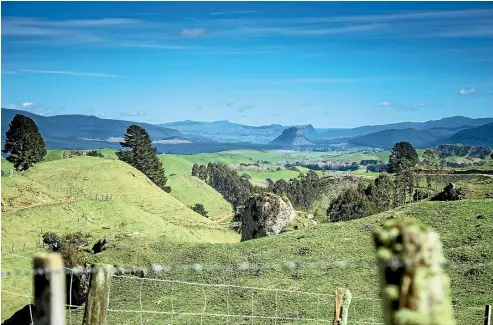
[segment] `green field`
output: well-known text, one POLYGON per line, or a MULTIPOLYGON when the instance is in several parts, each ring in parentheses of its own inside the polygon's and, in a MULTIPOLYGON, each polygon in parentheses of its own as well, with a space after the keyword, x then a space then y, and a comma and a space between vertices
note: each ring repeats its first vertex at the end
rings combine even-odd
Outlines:
MULTIPOLYGON (((207 313, 226 313, 229 307, 237 315, 250 315, 253 301, 254 315, 274 315, 275 291, 222 286, 204 288, 193 283, 224 284, 317 293, 330 295, 337 286, 348 287, 354 295, 349 319, 356 321, 381 322, 381 308, 378 301, 378 281, 371 238, 372 231, 384 220, 390 216, 415 218, 437 230, 441 237, 447 258, 458 263, 471 263, 446 271, 451 278, 452 292, 458 324, 480 324, 484 304, 493 298, 492 246, 493 238, 487 235, 493 231, 493 201, 485 201, 431 202, 417 203, 397 210, 350 222, 320 225, 297 231, 292 231, 276 236, 237 244, 208 244, 186 237, 151 236, 152 230, 144 237, 115 236, 112 241, 119 249, 111 249, 93 257, 93 261, 132 266, 158 262, 163 265, 178 265, 199 263, 204 268, 200 271, 180 269, 161 273, 160 279, 185 281, 181 284, 166 282, 143 281, 139 278, 117 278, 113 279, 110 303, 111 310, 139 310, 141 297, 143 310, 155 311, 202 312, 204 307, 204 295, 207 302, 205 309, 207 313), (304 264, 341 261, 346 261, 345 266, 324 268, 315 266, 297 269, 288 269, 284 263, 292 261, 304 264), (242 271, 234 268, 235 264, 244 262, 266 265, 242 271), (300 249, 306 250, 308 254, 300 255, 300 249), (481 267, 480 263, 491 263, 481 267), (477 219, 480 214, 485 219, 477 219)), ((328 319, 333 312, 333 299, 282 292, 278 292, 278 315, 292 316, 300 309, 303 317, 316 317, 328 319)), ((14 278, 7 277, 2 280, 2 286, 5 290, 25 294, 30 294, 31 277, 18 276, 14 278)), ((110 312, 109 324, 135 324, 140 318, 139 314, 110 312)), ((28 240, 23 231, 27 224, 23 218, 20 223, 12 220, 21 216, 13 214, 3 226, 12 235, 12 227, 17 229, 15 236, 19 239, 28 240)), ((2 295, 2 315, 9 315, 26 301, 2 295)), ((5 255, 3 261, 5 269, 16 267, 29 269, 31 261, 13 256, 5 255)), ((145 315, 146 324, 159 324, 172 319, 165 315, 145 315)), ((175 324, 188 324, 200 322, 200 317, 174 315, 175 324)), ((39 218, 37 226, 49 224, 51 220, 38 214, 29 221, 39 218)), ((207 319, 205 324, 222 324, 224 319, 207 319)), ((34 248, 20 253, 24 256, 34 253, 34 248)), ((255 324, 269 324, 269 322, 255 319, 255 324)), ((80 318, 81 311, 73 314, 74 319, 80 318)), ((76 207, 81 208, 86 204, 81 202, 76 207)), ((152 224, 141 228, 156 228, 152 224)), ((220 236, 211 232, 210 237, 220 236)), ((59 227, 68 230, 69 225, 59 227)), ((238 320, 238 324, 249 323, 238 320)))
MULTIPOLYGON (((277 236, 240 243, 238 234, 227 227, 232 208, 214 189, 190 174, 194 162, 204 163, 219 158, 234 164, 242 158, 235 155, 209 154, 186 156, 160 155, 172 190, 170 194, 163 192, 140 172, 119 160, 90 157, 59 158, 61 154, 50 153, 51 160, 36 165, 25 173, 2 178, 2 270, 31 269, 33 255, 44 250, 36 245, 44 232, 53 231, 63 234, 79 231, 90 235, 92 243, 104 236, 111 246, 103 253, 89 256, 91 262, 102 262, 127 267, 138 266, 147 268, 152 264, 179 266, 155 276, 149 273, 145 276, 165 281, 143 280, 139 278, 113 278, 110 302, 109 325, 140 323, 141 314, 127 312, 145 310, 153 312, 142 315, 145 324, 159 324, 173 320, 173 324, 224 324, 226 319, 185 315, 191 313, 226 314, 232 324, 250 324, 252 320, 237 315, 274 316, 331 319, 334 304, 332 295, 336 287, 342 286, 351 290, 353 298, 349 319, 354 322, 380 323, 382 319, 374 252, 371 237, 372 231, 388 217, 413 218, 436 229, 441 237, 447 259, 462 264, 446 270, 451 278, 452 296, 458 324, 481 324, 484 306, 493 300, 493 205, 493 200, 483 199, 485 193, 493 193, 493 178, 483 176, 457 175, 456 184, 468 192, 468 200, 449 202, 419 202, 380 214, 349 222, 323 223, 326 209, 339 188, 333 188, 307 212, 315 214, 319 224, 314 226, 301 211, 285 232, 277 236), (204 218, 187 207, 196 203, 203 203, 211 218, 204 218), (96 200, 95 195, 112 194, 112 200, 96 200), (326 267, 319 264, 345 261, 345 265, 326 267), (180 266, 198 264, 203 268, 199 271, 180 266), (297 262, 307 267, 287 267, 287 262, 297 262), (255 264, 246 269, 237 269, 238 263, 255 264), (305 292, 316 293, 327 296, 309 295, 305 292), (173 311, 179 314, 159 314, 173 311), (295 225, 302 229, 294 230, 295 225)), ((29 301, 9 294, 31 295, 32 291, 32 277, 13 274, 2 278, 2 322, 29 301)), ((298 177, 298 172, 282 170, 273 172, 247 172, 255 183, 267 178, 276 179, 298 177)), ((254 318, 254 324, 272 324, 272 319, 254 318)), ((72 312, 72 321, 80 321, 83 310, 72 312)), ((106 151, 105 155, 111 156, 114 151, 106 151)))

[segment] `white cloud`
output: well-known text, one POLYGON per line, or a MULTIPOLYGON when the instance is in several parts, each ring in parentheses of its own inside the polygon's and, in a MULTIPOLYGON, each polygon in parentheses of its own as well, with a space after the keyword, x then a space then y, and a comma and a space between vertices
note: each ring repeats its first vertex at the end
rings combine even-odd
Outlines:
POLYGON ((386 101, 380 103, 376 106, 381 107, 389 107, 393 105, 389 102, 387 101, 386 101))
POLYGON ((418 104, 414 104, 413 103, 412 108, 424 107, 428 105, 425 103, 419 103, 418 104))
POLYGON ((24 108, 28 108, 36 104, 33 103, 31 102, 24 102, 20 105, 24 108))
POLYGON ((189 29, 185 29, 183 30, 178 34, 183 37, 196 38, 204 36, 208 33, 208 30, 204 28, 193 28, 189 29))
POLYGON ((465 89, 467 88, 463 88, 459 90, 459 94, 462 95, 466 95, 471 94, 476 92, 476 89, 475 88, 465 89))
POLYGON ((120 115, 125 116, 142 116, 146 115, 146 113, 142 111, 132 111, 127 113, 123 113, 120 115))

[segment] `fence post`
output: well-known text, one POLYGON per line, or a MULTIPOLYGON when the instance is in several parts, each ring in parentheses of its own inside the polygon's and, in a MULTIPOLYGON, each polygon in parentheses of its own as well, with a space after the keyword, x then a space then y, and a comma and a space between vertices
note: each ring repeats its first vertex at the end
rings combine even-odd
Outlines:
POLYGON ((34 257, 34 302, 35 308, 33 317, 35 325, 65 325, 65 277, 62 259, 58 253, 44 253, 34 257))
POLYGON ((455 325, 455 320, 449 294, 449 280, 442 269, 442 265, 445 261, 440 240, 438 234, 413 220, 400 220, 395 219, 386 221, 381 227, 374 232, 374 242, 376 247, 377 261, 379 265, 380 283, 380 292, 383 302, 385 325, 407 324, 434 325, 455 325))
POLYGON ((484 325, 491 325, 491 320, 492 310, 491 305, 486 305, 485 308, 485 314, 484 325))
POLYGON ((333 325, 347 325, 348 321, 349 306, 350 306, 352 296, 349 290, 344 288, 337 288, 335 292, 335 297, 336 303, 334 316, 333 325))
POLYGON ((112 265, 100 264, 92 265, 91 272, 92 270, 90 281, 88 294, 83 321, 83 325, 106 325, 107 319, 107 313, 109 302, 110 287, 113 269, 112 265))

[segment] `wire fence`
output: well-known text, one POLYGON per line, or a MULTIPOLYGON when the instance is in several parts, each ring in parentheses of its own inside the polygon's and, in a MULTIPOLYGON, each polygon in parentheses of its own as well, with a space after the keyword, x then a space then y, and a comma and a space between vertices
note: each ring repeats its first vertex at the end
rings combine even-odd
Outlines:
MULTIPOLYGON (((243 324, 322 324, 333 323, 335 294, 331 294, 229 284, 213 284, 161 279, 113 275, 107 325, 128 324, 243 324)), ((348 324, 361 325, 383 325, 383 311, 380 298, 362 297, 353 297, 350 306, 348 324)), ((483 316, 484 306, 476 307, 452 305, 456 314, 467 314, 468 324, 480 324, 483 316)), ((68 305, 67 321, 70 325, 82 323, 83 307, 71 304, 71 296, 68 305)), ((33 296, 2 289, 2 301, 8 300, 5 295, 24 299, 26 304, 31 303, 33 296)), ((29 304, 29 313, 32 321, 33 312, 29 304)))
MULTIPOLYGON (((143 267, 132 267, 114 266, 113 271, 110 299, 108 311, 108 325, 119 324, 246 324, 325 324, 333 322, 335 307, 335 295, 331 292, 319 292, 225 283, 210 283, 206 273, 199 274, 205 270, 228 268, 222 264, 206 265, 196 263, 179 265, 154 265, 143 267), (167 272, 172 271, 192 271, 198 273, 197 281, 169 279, 167 272)), ((362 325, 383 325, 383 309, 379 297, 372 297, 357 296, 352 298, 349 313, 349 324, 362 325)), ((69 287, 67 322, 71 324, 81 324, 84 311, 82 307, 75 304, 72 299, 74 278, 84 273, 93 273, 97 268, 66 268, 61 271, 70 275, 69 287)), ((463 306, 453 305, 456 315, 459 320, 469 319, 468 324, 481 324, 484 306, 463 306)), ((2 277, 31 276, 44 273, 49 273, 51 269, 20 269, 15 272, 2 270, 2 277)), ((32 300, 32 296, 2 288, 2 303, 8 302, 13 296, 29 304, 32 300)), ((229 266, 241 271, 263 268, 260 264, 239 263, 229 266)), ((328 266, 338 268, 357 267, 349 262, 324 263, 328 266)), ((288 262, 275 264, 290 269, 309 266, 300 263, 288 262)), ((409 264, 390 261, 391 267, 397 268, 409 264)), ((30 259, 26 256, 3 252, 13 258, 30 259)), ((316 263, 309 267, 321 267, 323 263, 316 263)), ((32 314, 30 305, 28 311, 32 314)))
MULTIPOLYGON (((112 288, 108 313, 108 325, 117 324, 250 324, 324 324, 333 323, 335 295, 311 292, 226 284, 213 284, 161 279, 143 278, 114 275, 112 282, 112 288)), ((360 297, 355 297, 352 301, 349 324, 383 325, 383 317, 379 299, 360 297)), ((67 320, 69 324, 81 324, 83 309, 70 303, 65 306, 79 309, 68 308, 67 320)), ((2 294, 24 298, 28 304, 32 300, 32 296, 9 291, 2 289, 2 294)), ((29 305, 31 318, 33 313, 29 305)))

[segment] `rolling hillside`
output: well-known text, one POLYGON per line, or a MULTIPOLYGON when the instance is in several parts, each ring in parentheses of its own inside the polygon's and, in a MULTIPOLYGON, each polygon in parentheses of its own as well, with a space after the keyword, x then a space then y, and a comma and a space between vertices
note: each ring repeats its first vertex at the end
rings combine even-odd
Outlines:
MULTIPOLYGON (((162 272, 161 279, 186 281, 190 283, 227 284, 329 294, 338 286, 348 287, 353 295, 350 320, 375 323, 381 321, 381 308, 378 299, 378 281, 374 250, 371 237, 373 229, 390 216, 414 218, 436 229, 440 235, 447 259, 459 263, 469 263, 446 270, 451 278, 452 296, 458 324, 481 324, 484 302, 493 300, 492 237, 487 235, 493 231, 493 200, 480 201, 424 202, 414 204, 392 211, 349 222, 325 224, 297 231, 291 231, 277 236, 233 244, 203 244, 183 238, 183 242, 178 245, 171 242, 165 237, 116 237, 112 240, 117 246, 93 257, 93 261, 125 265, 147 265, 156 261, 165 265, 178 265, 198 263, 204 268, 199 272, 187 271, 180 269, 162 272), (242 262, 262 264, 266 267, 243 270, 234 269, 234 265, 242 262), (291 269, 282 265, 291 260, 313 267, 291 269), (332 263, 336 261, 346 261, 343 265, 336 267, 316 267, 322 263, 332 263)), ((158 312, 171 310, 170 297, 172 297, 175 311, 200 313, 204 306, 204 294, 207 300, 207 312, 227 313, 226 308, 231 308, 235 314, 250 315, 253 307, 256 314, 271 315, 275 312, 269 307, 274 299, 274 292, 253 291, 241 288, 211 287, 204 293, 201 286, 145 281, 140 293, 140 278, 115 278, 112 283, 110 308, 121 310, 139 310, 141 302, 144 309, 158 312), (242 303, 247 296, 248 303, 242 303)), ((332 303, 303 295, 297 295, 280 292, 278 299, 280 315, 290 315, 298 309, 305 311, 305 318, 316 314, 329 318, 333 311, 332 303)), ((2 279, 3 288, 29 295, 31 277, 19 276, 14 280, 10 278, 2 279)), ((139 321, 139 314, 110 313, 109 324, 134 324, 139 321)), ((28 239, 22 233, 23 228, 28 227, 26 222, 16 222, 10 218, 3 227, 12 233, 14 227, 20 243, 28 239)), ((2 319, 24 304, 24 301, 6 300, 2 305, 2 319)), ((4 267, 30 267, 30 261, 11 256, 4 259, 4 267)), ((200 317, 175 315, 174 324, 188 324, 200 322, 200 317)), ((160 324, 171 319, 170 315, 159 314, 157 318, 146 314, 147 324, 160 324)), ((78 319, 83 314, 83 310, 73 313, 73 319, 78 319)), ((238 323, 249 323, 238 319, 238 323)), ((20 219, 20 215, 13 216, 20 219)))
POLYGON ((349 143, 356 145, 389 149, 393 147, 395 143, 402 141, 410 142, 415 148, 420 148, 433 147, 440 138, 435 135, 430 131, 426 131, 409 128, 407 129, 399 129, 386 130, 365 135, 349 139, 349 143))
POLYGON ((460 143, 466 145, 480 146, 484 146, 493 147, 493 123, 491 123, 478 127, 464 130, 457 133, 451 137, 441 142, 445 143, 460 143))
MULTIPOLYGON (((190 210, 187 206, 161 190, 139 171, 121 161, 89 157, 77 157, 38 164, 24 174, 2 179, 2 209, 6 211, 13 211, 33 205, 40 205, 45 197, 53 203, 88 201, 96 206, 100 204, 118 204, 123 203, 134 206, 145 213, 154 215, 166 221, 182 225, 211 224, 209 220, 190 210), (112 194, 112 201, 94 200, 95 195, 112 194), (28 193, 18 194, 21 189, 28 193), (28 197, 33 197, 30 203, 28 197)), ((46 205, 42 204, 41 209, 49 209, 48 201, 46 205)))
POLYGON ((172 190, 169 194, 187 206, 192 206, 197 203, 203 204, 211 220, 221 220, 232 216, 232 206, 214 189, 198 178, 190 175, 193 163, 180 156, 172 155, 158 155, 166 169, 166 174, 168 178, 167 184, 171 186, 172 190))

